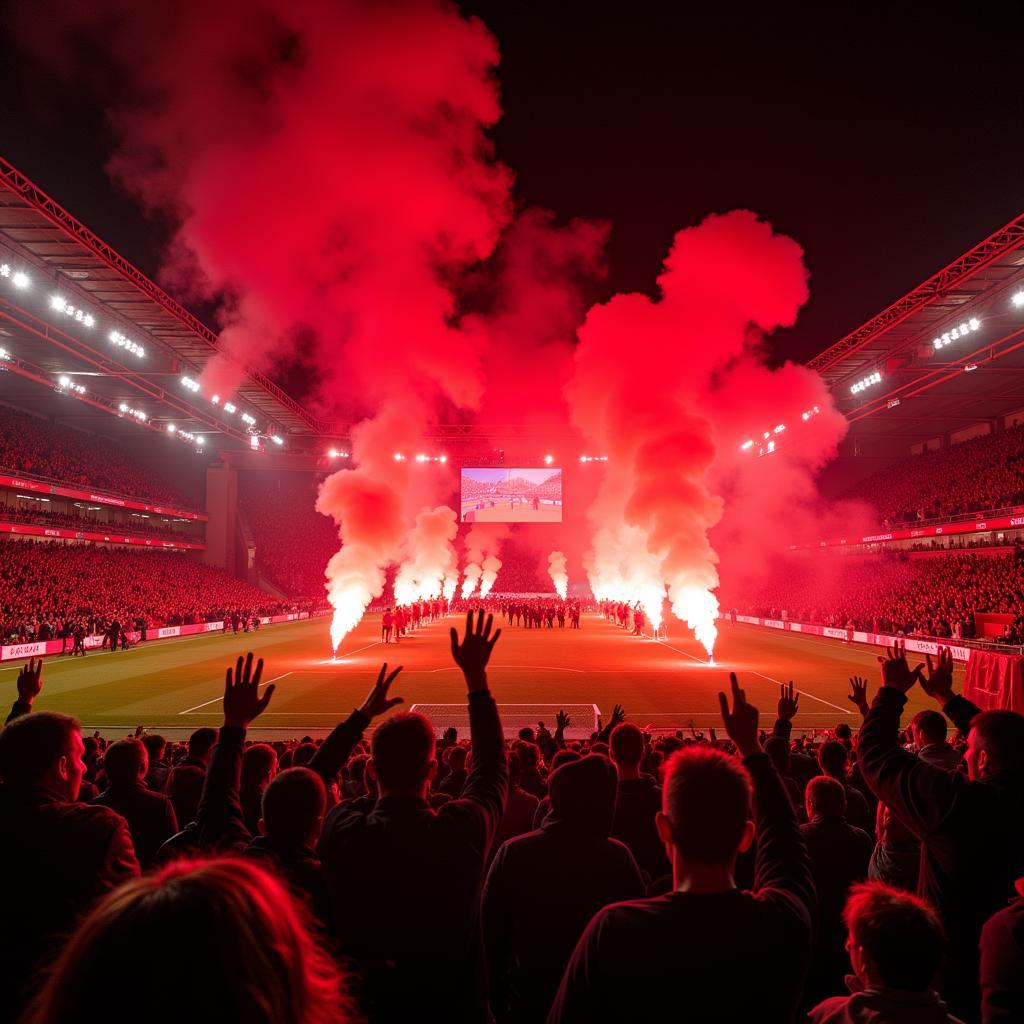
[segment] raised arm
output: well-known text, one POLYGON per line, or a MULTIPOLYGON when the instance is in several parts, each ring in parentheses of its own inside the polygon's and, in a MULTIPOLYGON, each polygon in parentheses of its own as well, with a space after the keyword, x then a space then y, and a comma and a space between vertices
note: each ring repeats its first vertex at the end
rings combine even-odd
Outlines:
MULTIPOLYGON (((737 748, 752 778, 754 789, 754 814, 757 832, 757 843, 754 893, 761 900, 784 900, 809 930, 814 919, 816 899, 809 858, 801 834, 795 812, 784 787, 770 759, 762 750, 758 731, 758 710, 748 702, 735 674, 730 673, 733 707, 731 712, 726 694, 718 693, 721 711, 727 734, 737 748)), ((779 720, 791 722, 797 711, 799 696, 790 685, 783 685, 779 705, 779 720)))
POLYGON ((31 712, 32 705, 42 688, 42 681, 43 659, 30 659, 19 672, 17 679, 17 691, 18 695, 4 724, 31 712))
POLYGON ((465 636, 460 644, 455 628, 450 631, 452 657, 463 673, 467 685, 472 759, 472 767, 460 798, 446 805, 446 814, 467 802, 475 805, 483 813, 486 832, 486 849, 494 837, 503 814, 508 790, 507 759, 502 729, 496 704, 489 690, 486 669, 493 649, 501 634, 500 627, 492 636, 493 618, 480 609, 474 622, 473 611, 468 612, 465 636))
MULTIPOLYGON (((860 730, 858 745, 858 762, 863 778, 876 797, 888 806, 898 818, 921 839, 938 828, 946 817, 957 789, 963 782, 955 774, 927 764, 901 747, 899 740, 900 720, 907 693, 921 677, 925 665, 919 665, 912 670, 908 667, 904 645, 897 643, 880 661, 883 681, 860 730)), ((941 679, 934 679, 937 670, 932 666, 928 684, 939 690, 945 686, 941 679)))
POLYGON ((253 838, 245 823, 239 795, 244 742, 248 725, 266 709, 275 689, 274 684, 269 684, 261 696, 258 691, 264 662, 260 658, 253 667, 253 655, 250 651, 245 658, 239 657, 234 670, 227 667, 223 702, 224 720, 205 777, 197 815, 197 838, 202 846, 220 849, 236 849, 244 846, 253 838))
POLYGON ((309 764, 310 769, 318 773, 328 787, 334 782, 340 770, 344 766, 372 720, 404 702, 403 697, 389 697, 388 690, 402 670, 402 665, 389 674, 387 663, 383 663, 376 681, 360 708, 354 709, 350 716, 336 727, 315 753, 309 764))
POLYGON ((935 664, 930 655, 926 656, 928 674, 921 673, 919 677, 922 688, 925 692, 939 703, 943 711, 955 725, 962 736, 968 736, 972 719, 982 711, 967 698, 955 694, 953 690, 953 660, 951 651, 947 648, 939 648, 935 664))

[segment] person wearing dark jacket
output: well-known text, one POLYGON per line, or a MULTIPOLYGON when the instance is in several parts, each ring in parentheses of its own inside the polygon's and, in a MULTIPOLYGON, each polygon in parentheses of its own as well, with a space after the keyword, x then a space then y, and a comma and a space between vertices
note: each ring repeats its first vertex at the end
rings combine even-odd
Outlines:
POLYGON ((103 766, 108 786, 91 803, 111 808, 127 820, 140 866, 144 870, 153 865, 159 847, 179 830, 173 806, 168 796, 149 790, 144 781, 148 771, 148 756, 145 746, 138 738, 128 737, 109 745, 104 754, 103 766))
POLYGON ((314 850, 326 807, 326 791, 320 776, 306 768, 292 768, 278 774, 262 792, 262 811, 255 839, 247 826, 240 795, 244 743, 247 727, 267 707, 276 687, 269 683, 261 697, 258 690, 263 668, 262 658, 254 666, 251 652, 244 660, 239 656, 234 671, 228 668, 224 699, 224 721, 206 773, 192 840, 202 849, 234 852, 271 862, 296 897, 304 901, 320 924, 328 925, 330 914, 322 868, 314 850))
POLYGON ((805 996, 808 1005, 813 1005, 841 988, 849 964, 845 948, 846 930, 841 916, 852 884, 865 880, 874 843, 866 832, 849 824, 845 818, 846 800, 843 785, 831 777, 822 775, 810 780, 806 790, 807 823, 801 826, 801 833, 809 853, 818 904, 818 924, 814 953, 805 996))
POLYGON ((0 737, 0 873, 7 882, 0 917, 0 1021, 14 1020, 32 989, 36 970, 57 950, 59 939, 72 930, 79 916, 98 898, 140 872, 127 822, 111 809, 77 802, 85 765, 82 757, 85 747, 77 720, 52 712, 30 714, 32 703, 42 688, 42 660, 26 664, 17 677, 18 697, 0 737))
POLYGON ((953 692, 952 653, 941 648, 937 664, 909 669, 904 646, 897 644, 881 662, 883 683, 862 726, 858 748, 862 773, 870 788, 922 842, 918 893, 937 908, 951 940, 943 991, 954 1013, 968 1021, 980 1020, 979 941, 983 924, 992 914, 1006 906, 1014 892, 1013 882, 1024 874, 1024 717, 1008 711, 981 711, 969 701, 953 692), (968 740, 966 755, 967 776, 930 765, 900 747, 900 717, 909 690, 919 681, 968 740))
POLYGON ((614 767, 602 755, 591 755, 558 768, 549 778, 551 808, 541 829, 508 841, 498 850, 488 875, 483 898, 483 924, 492 1011, 499 1022, 544 1022, 572 950, 593 914, 609 903, 642 897, 645 888, 637 865, 628 847, 609 836, 615 810, 617 781, 614 767))
POLYGON ((980 946, 980 979, 982 995, 982 1019, 985 1024, 1018 1024, 1024 1020, 1024 878, 1017 880, 1016 887, 1019 897, 990 918, 983 927, 980 946))
MULTIPOLYGON (((469 613, 463 643, 451 629, 451 651, 465 678, 468 690, 472 766, 461 795, 434 811, 425 798, 436 769, 434 728, 419 714, 395 716, 374 730, 371 756, 381 796, 368 809, 341 803, 328 812, 318 846, 333 910, 338 952, 353 961, 363 976, 361 1009, 371 1022, 423 1019, 432 1016, 450 1021, 485 1021, 488 1015, 480 916, 483 867, 503 813, 508 783, 505 748, 497 706, 487 687, 486 666, 501 630, 491 636, 492 616, 469 613)), ((386 677, 383 670, 378 684, 364 705, 330 734, 309 765, 326 779, 334 777, 372 719, 402 701, 386 695, 397 671, 386 677)))
POLYGON ((815 900, 810 865, 791 803, 772 764, 760 748, 757 710, 749 704, 732 674, 733 711, 724 694, 719 694, 726 731, 741 755, 742 762, 716 749, 696 746, 679 750, 667 764, 663 793, 664 809, 657 818, 659 835, 671 848, 674 889, 668 895, 607 906, 592 919, 572 956, 548 1017, 548 1023, 693 1020, 704 1022, 760 1021, 787 1022, 794 1020, 810 956, 815 900), (744 892, 735 887, 733 872, 737 854, 757 844, 755 889, 744 892), (753 793, 754 822, 748 820, 753 793), (742 984, 736 983, 741 964, 742 984))
POLYGON ((659 878, 668 873, 670 868, 664 845, 659 838, 655 824, 655 817, 661 809, 662 799, 661 789, 652 777, 641 773, 640 768, 644 751, 644 735, 638 727, 630 723, 621 723, 612 731, 609 742, 610 755, 617 773, 617 797, 611 835, 628 846, 649 881, 659 878))

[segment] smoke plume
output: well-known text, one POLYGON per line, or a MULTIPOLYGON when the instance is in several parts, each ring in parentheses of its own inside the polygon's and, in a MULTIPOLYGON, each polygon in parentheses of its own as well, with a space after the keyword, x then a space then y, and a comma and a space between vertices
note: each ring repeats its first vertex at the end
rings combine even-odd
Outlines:
POLYGON ((549 556, 549 572, 557 593, 564 601, 567 597, 568 577, 566 566, 566 557, 562 551, 553 551, 549 556))

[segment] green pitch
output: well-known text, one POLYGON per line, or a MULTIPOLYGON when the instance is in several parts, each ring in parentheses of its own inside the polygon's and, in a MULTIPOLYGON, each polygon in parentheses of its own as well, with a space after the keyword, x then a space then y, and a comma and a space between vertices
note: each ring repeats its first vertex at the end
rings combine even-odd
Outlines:
MULTIPOLYGON (((35 707, 76 715, 87 730, 114 735, 142 724, 176 738, 201 725, 218 725, 225 668, 248 649, 265 659, 264 682, 276 682, 276 695, 252 734, 266 736, 322 734, 363 700, 382 662, 406 666, 391 692, 403 696, 407 704, 460 704, 466 699, 461 677, 450 658, 448 628, 465 624, 461 615, 422 627, 395 646, 380 643, 380 616, 368 616, 345 640, 336 663, 330 657, 327 618, 272 626, 251 634, 215 634, 150 643, 123 653, 89 653, 85 658, 51 657, 45 661, 43 692, 35 707)), ((606 716, 620 702, 633 722, 657 727, 718 724, 716 692, 727 685, 727 672, 736 670, 750 700, 759 707, 765 728, 772 724, 780 680, 793 679, 802 693, 796 729, 828 728, 843 720, 856 728, 860 717, 846 698, 850 675, 868 676, 872 693, 878 682, 877 649, 743 625, 722 624, 713 666, 684 626, 671 621, 667 642, 630 636, 597 615, 584 615, 581 629, 527 630, 501 622, 504 631, 493 656, 489 681, 499 703, 552 705, 594 703, 606 716)), ((0 667, 0 688, 6 687, 8 701, 14 701, 17 663, 0 667)), ((904 720, 931 702, 915 689, 904 720)), ((963 668, 957 667, 957 687, 962 685, 963 668)))

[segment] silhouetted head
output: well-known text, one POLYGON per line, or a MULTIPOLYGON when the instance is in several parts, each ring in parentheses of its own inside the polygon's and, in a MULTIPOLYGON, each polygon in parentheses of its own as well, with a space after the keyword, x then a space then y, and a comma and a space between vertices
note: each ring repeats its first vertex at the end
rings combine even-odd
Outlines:
POLYGON ((374 771, 383 795, 421 793, 436 773, 437 765, 435 758, 435 734, 430 722, 422 715, 413 712, 397 713, 382 723, 374 732, 371 745, 374 771))
POLYGON ((825 740, 819 749, 818 754, 819 766, 824 774, 837 778, 844 778, 849 756, 848 750, 841 742, 834 740, 825 740))
POLYGON ((260 828, 269 838, 292 844, 313 846, 319 834, 326 808, 326 790, 321 777, 312 770, 302 767, 295 767, 280 773, 268 784, 262 795, 260 828))
POLYGON ((109 746, 104 755, 103 765, 109 783, 112 788, 124 788, 142 781, 148 772, 149 763, 146 748, 140 740, 133 737, 129 737, 117 741, 109 746))
POLYGON ((103 1018, 113 1024, 138 1020, 140 1011, 150 1024, 180 1022, 183 1013, 208 1021, 247 1021, 256 1024, 324 1024, 351 1019, 342 994, 342 978, 332 958, 319 946, 310 929, 305 909, 297 903, 278 879, 249 860, 226 858, 206 861, 180 860, 159 872, 126 882, 101 900, 80 924, 57 958, 26 1019, 30 1024, 53 1024, 82 1016, 84 1006, 103 1007, 103 1018))
POLYGON ((911 721, 911 732, 915 745, 919 748, 944 741, 947 736, 947 726, 945 716, 937 711, 928 709, 918 712, 911 721))
POLYGON ((843 914, 848 933, 847 944, 854 972, 863 983, 876 987, 880 985, 897 990, 924 992, 932 988, 940 967, 945 941, 943 929, 936 912, 928 903, 914 895, 876 882, 865 882, 853 886, 843 914))
POLYGON ((276 750, 269 745, 260 743, 247 747, 243 753, 241 779, 242 789, 257 789, 267 785, 277 771, 278 757, 276 750))
POLYGON ((79 724, 74 718, 54 712, 36 712, 15 719, 0 731, 0 777, 6 785, 23 789, 40 788, 53 792, 68 802, 77 800, 86 766, 84 759, 85 746, 79 724))
POLYGON ((632 723, 625 722, 617 725, 611 734, 609 747, 612 761, 617 765, 624 768, 637 768, 641 762, 644 750, 644 737, 642 731, 632 723))
POLYGON ((203 727, 194 731, 188 739, 188 755, 190 759, 197 760, 208 765, 213 748, 217 744, 218 734, 217 729, 210 727, 203 727))
POLYGON ((969 777, 973 782, 1003 772, 1024 773, 1024 717, 1015 712, 1003 710, 993 710, 980 713, 972 720, 965 757, 969 777))
POLYGON ((810 780, 805 789, 806 812, 809 819, 816 817, 831 818, 840 818, 845 815, 847 802, 845 789, 838 780, 826 775, 819 775, 810 780))
POLYGON ((748 849, 754 837, 753 823, 749 820, 752 788, 749 774, 740 761, 716 749, 702 746, 690 746, 674 754, 665 768, 663 791, 663 809, 657 818, 658 831, 662 841, 674 848, 679 858, 699 864, 721 866, 731 865, 739 851, 748 849))

